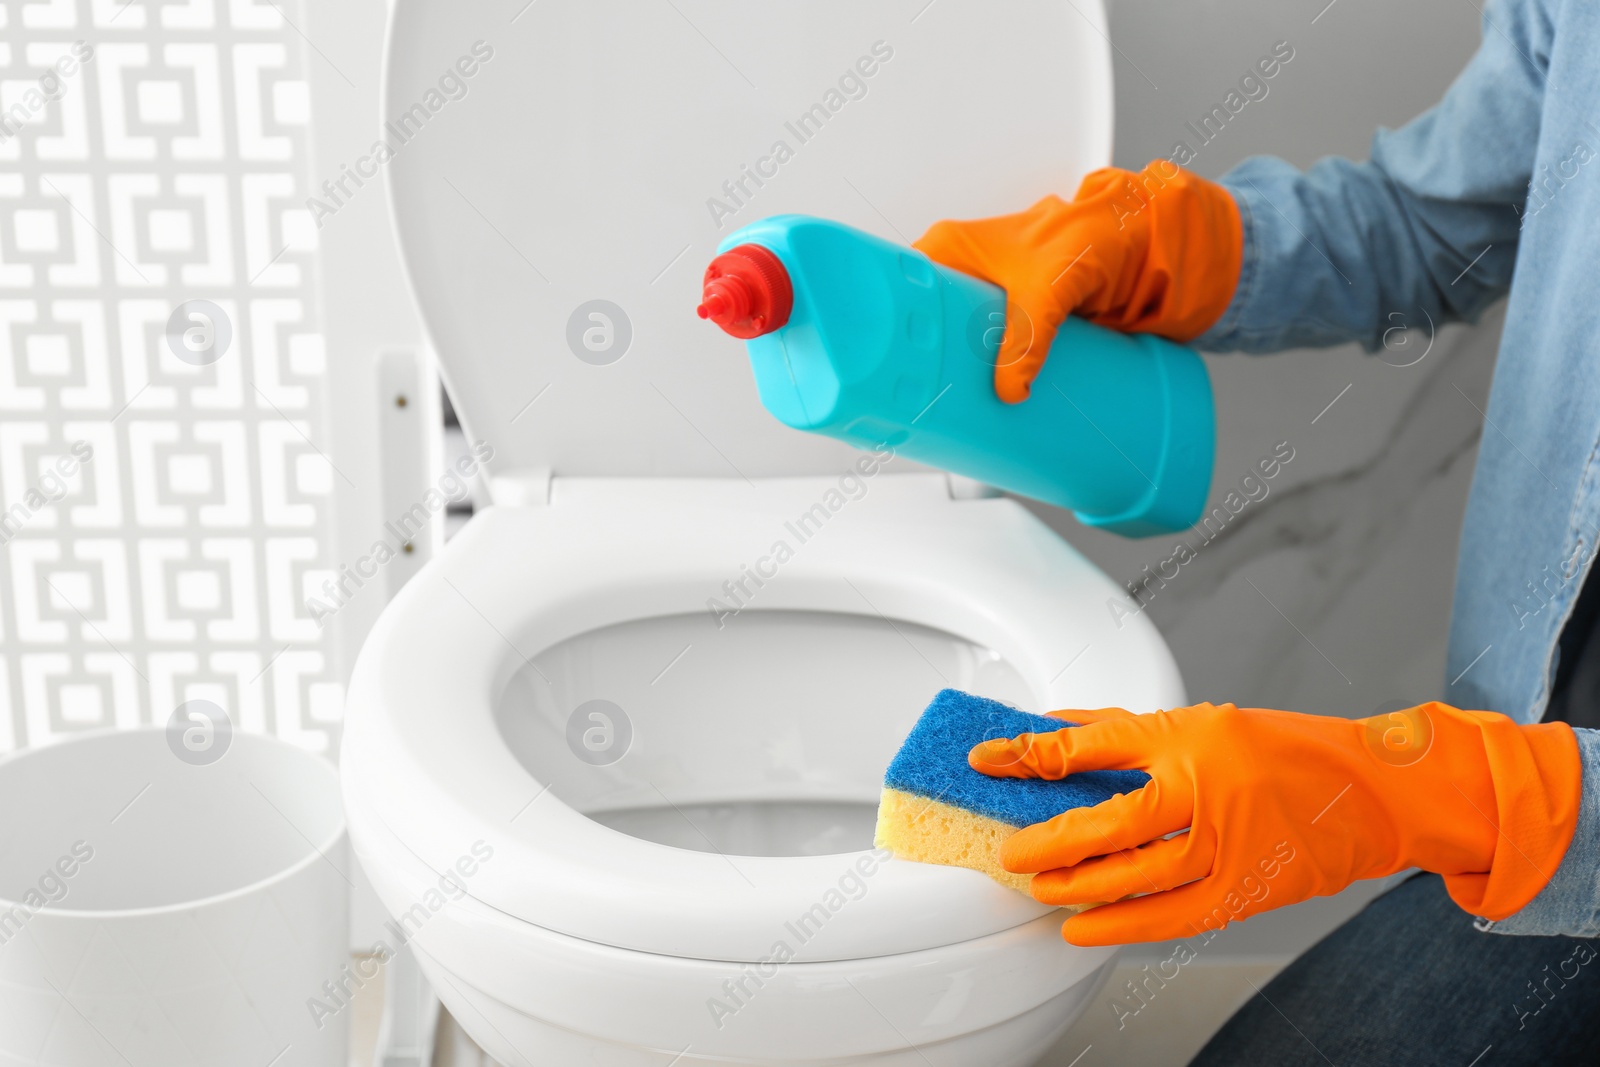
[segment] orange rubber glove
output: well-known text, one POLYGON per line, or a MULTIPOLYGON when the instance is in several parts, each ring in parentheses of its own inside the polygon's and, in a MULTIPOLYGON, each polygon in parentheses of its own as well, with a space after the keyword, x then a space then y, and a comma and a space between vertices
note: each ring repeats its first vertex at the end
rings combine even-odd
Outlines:
POLYGON ((1106 945, 1198 936, 1254 914, 1343 889, 1355 880, 1380 877, 1414 867, 1443 875, 1451 898, 1470 914, 1506 918, 1531 900, 1555 872, 1576 830, 1582 772, 1576 739, 1566 723, 1519 725, 1503 715, 1430 704, 1361 721, 1210 703, 1135 717, 1122 709, 1054 712, 1084 726, 981 743, 968 755, 972 768, 994 776, 1058 779, 1076 771, 1143 768, 1153 779, 1142 789, 1022 829, 1004 843, 1001 864, 1012 872, 1037 872, 1031 891, 1039 901, 1057 905, 1114 901, 1066 919, 1062 936, 1077 945, 1106 945))
POLYGON ((1184 342, 1199 336, 1220 318, 1234 294, 1242 263, 1243 231, 1237 204, 1227 189, 1158 159, 1137 173, 1110 167, 1088 174, 1071 203, 1049 195, 1022 213, 972 221, 940 221, 913 244, 936 262, 1001 286, 1007 293, 1006 327, 995 372, 996 393, 1009 404, 1026 399, 1058 329, 1069 312, 1119 331, 1153 333, 1184 342))

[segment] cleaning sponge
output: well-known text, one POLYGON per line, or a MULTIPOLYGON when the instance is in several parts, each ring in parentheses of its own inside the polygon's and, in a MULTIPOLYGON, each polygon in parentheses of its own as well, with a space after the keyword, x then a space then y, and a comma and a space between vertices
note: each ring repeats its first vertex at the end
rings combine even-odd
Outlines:
POLYGON ((1059 719, 1021 712, 1000 703, 950 688, 939 692, 912 729, 885 774, 875 837, 877 846, 906 859, 973 868, 1010 887, 1026 892, 1033 875, 1006 872, 999 863, 999 846, 1020 827, 1047 820, 1067 810, 1095 805, 1115 795, 1142 787, 1150 778, 1141 771, 1097 771, 1074 774, 1058 781, 994 778, 972 770, 967 761, 968 750, 985 740, 1058 730, 1071 725, 1059 719))

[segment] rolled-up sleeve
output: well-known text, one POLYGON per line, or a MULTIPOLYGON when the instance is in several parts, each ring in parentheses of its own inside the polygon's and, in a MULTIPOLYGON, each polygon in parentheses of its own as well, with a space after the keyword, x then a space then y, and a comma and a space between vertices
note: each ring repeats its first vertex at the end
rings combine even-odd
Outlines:
POLYGON ((1538 143, 1552 28, 1543 0, 1499 0, 1485 8, 1482 45, 1439 104, 1399 129, 1378 132, 1367 163, 1329 157, 1302 171, 1279 159, 1260 157, 1244 161, 1221 179, 1239 203, 1245 234, 1244 259, 1235 295, 1220 321, 1193 343, 1206 350, 1264 352, 1358 341, 1372 352, 1392 329, 1473 319, 1508 290, 1515 260, 1521 219, 1538 143))
POLYGON ((1600 936, 1600 730, 1575 729, 1583 768, 1582 795, 1577 823, 1572 840, 1555 874, 1535 898, 1515 914, 1495 922, 1480 920, 1479 929, 1514 935, 1528 935, 1594 937, 1600 936))

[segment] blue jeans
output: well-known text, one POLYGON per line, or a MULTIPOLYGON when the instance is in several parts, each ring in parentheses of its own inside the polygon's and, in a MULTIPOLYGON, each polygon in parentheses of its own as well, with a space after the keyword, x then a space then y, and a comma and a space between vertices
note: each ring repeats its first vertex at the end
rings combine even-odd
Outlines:
POLYGON ((1600 1064, 1600 941, 1560 936, 1500 936, 1476 931, 1472 919, 1449 900, 1438 875, 1417 875, 1382 896, 1287 967, 1232 1017, 1192 1062, 1191 1067, 1337 1067, 1442 1064, 1457 1067, 1558 1067, 1600 1064))

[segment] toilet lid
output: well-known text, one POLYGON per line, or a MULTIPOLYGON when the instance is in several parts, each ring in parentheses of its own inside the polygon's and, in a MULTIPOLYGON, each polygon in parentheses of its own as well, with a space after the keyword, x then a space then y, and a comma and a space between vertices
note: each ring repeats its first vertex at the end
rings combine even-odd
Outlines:
POLYGON ((403 259, 458 411, 472 437, 493 443, 496 470, 543 469, 557 475, 680 475, 734 477, 832 472, 849 452, 843 444, 786 428, 762 409, 742 344, 695 317, 703 271, 721 238, 758 218, 791 211, 828 217, 906 244, 937 219, 1014 212, 1051 191, 1069 196, 1085 172, 1110 162, 1111 72, 1103 6, 1096 0, 817 0, 785 5, 706 0, 635 3, 565 0, 393 0, 384 89, 384 142, 358 170, 381 169, 390 189, 403 259))

